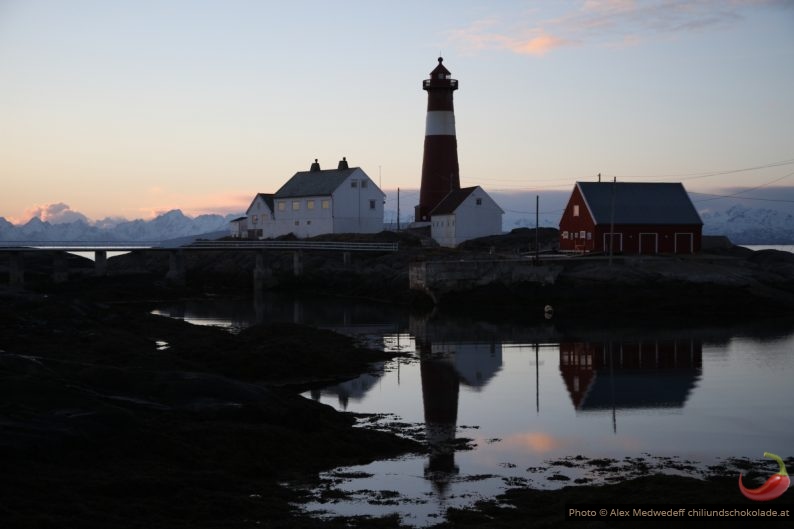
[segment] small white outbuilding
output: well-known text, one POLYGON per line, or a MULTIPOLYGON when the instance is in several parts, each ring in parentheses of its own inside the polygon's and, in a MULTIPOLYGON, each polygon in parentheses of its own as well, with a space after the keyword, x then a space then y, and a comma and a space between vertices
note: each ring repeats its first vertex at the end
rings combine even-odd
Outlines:
POLYGON ((442 246, 449 247, 454 247, 467 240, 493 235, 502 234, 502 217, 504 212, 488 194, 480 186, 475 186, 452 191, 430 212, 431 224, 431 237, 442 246))

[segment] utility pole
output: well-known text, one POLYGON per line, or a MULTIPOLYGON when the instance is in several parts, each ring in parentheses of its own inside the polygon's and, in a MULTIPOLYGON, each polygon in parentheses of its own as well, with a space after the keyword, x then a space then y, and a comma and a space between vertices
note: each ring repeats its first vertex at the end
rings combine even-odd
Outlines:
POLYGON ((539 261, 539 195, 536 195, 536 218, 535 241, 535 264, 537 265, 539 261))
POLYGON ((397 191, 397 231, 400 231, 400 189, 398 186, 397 191))
POLYGON ((611 195, 610 227, 610 235, 609 240, 610 244, 609 251, 609 258, 608 262, 610 267, 612 266, 612 262, 614 242, 614 211, 615 207, 616 177, 613 177, 613 183, 611 195))

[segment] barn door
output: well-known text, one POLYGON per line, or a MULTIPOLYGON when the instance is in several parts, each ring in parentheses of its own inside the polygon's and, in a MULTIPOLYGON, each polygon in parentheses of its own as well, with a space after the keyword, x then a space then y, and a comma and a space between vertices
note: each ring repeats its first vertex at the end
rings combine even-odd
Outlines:
POLYGON ((612 244, 612 253, 618 253, 622 252, 623 248, 622 241, 622 233, 607 233, 603 234, 603 247, 605 253, 609 253, 610 240, 612 244))
POLYGON ((658 240, 658 233, 640 233, 639 253, 645 255, 650 255, 658 253, 658 248, 657 244, 658 240))
POLYGON ((674 252, 677 254, 689 254, 693 253, 693 233, 675 233, 675 243, 674 252))

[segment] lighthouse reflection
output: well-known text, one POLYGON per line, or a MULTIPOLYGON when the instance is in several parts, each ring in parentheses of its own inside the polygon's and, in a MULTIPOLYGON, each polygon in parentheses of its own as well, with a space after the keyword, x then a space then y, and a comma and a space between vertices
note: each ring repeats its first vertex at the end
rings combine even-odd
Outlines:
POLYGON ((460 472, 455 462, 456 435, 460 386, 464 385, 478 392, 498 373, 502 365, 502 354, 501 345, 495 341, 485 342, 448 342, 430 343, 426 336, 424 340, 417 339, 416 345, 420 360, 420 370, 425 430, 429 453, 427 463, 424 468, 424 476, 431 481, 437 494, 442 497, 446 494, 451 479, 460 472))

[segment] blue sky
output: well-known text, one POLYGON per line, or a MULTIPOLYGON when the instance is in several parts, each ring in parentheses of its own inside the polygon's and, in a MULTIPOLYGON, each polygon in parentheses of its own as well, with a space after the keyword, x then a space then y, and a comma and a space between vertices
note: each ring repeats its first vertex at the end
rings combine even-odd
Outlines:
POLYGON ((330 168, 343 156, 379 180, 393 201, 395 188, 416 189, 420 180, 426 95, 420 88, 440 53, 460 84, 455 103, 462 184, 500 191, 564 191, 600 172, 607 178, 672 181, 680 177, 690 191, 719 192, 726 188, 760 186, 754 194, 762 198, 766 183, 788 189, 794 182, 794 1, 678 0, 435 2, 100 1, 0 0, 0 215, 21 222, 33 215, 46 217, 51 204, 69 204, 66 210, 97 218, 109 216, 144 217, 175 207, 190 213, 241 211, 256 192, 273 192, 296 171, 307 169, 314 157, 330 168))

